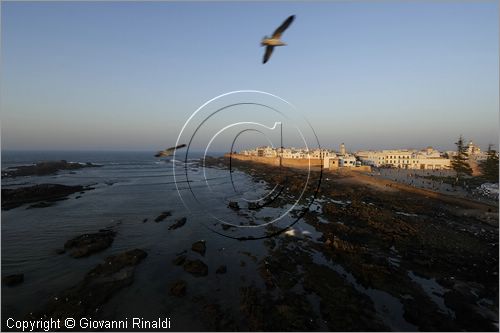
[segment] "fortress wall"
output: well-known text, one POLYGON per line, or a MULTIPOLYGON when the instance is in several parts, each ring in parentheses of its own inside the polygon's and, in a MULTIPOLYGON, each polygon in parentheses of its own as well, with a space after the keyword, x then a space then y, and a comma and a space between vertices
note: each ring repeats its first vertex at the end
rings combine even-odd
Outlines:
MULTIPOLYGON (((320 169, 322 160, 320 159, 300 159, 282 158, 282 165, 285 167, 297 168, 304 169, 308 169, 310 164, 311 169, 320 169)), ((245 155, 237 154, 232 154, 232 158, 244 161, 250 161, 275 166, 280 166, 280 161, 279 157, 262 157, 245 155)), ((340 168, 337 166, 330 166, 329 170, 340 170, 344 169, 348 170, 364 172, 370 172, 372 167, 366 166, 350 167, 340 168)), ((229 154, 225 154, 225 157, 229 158, 229 154)), ((325 166, 325 169, 328 169, 328 166, 325 166)))
MULTIPOLYGON (((286 167, 291 167, 295 168, 308 169, 309 165, 313 168, 317 168, 321 166, 321 159, 298 159, 282 158, 282 165, 286 167)), ((237 154, 232 154, 232 158, 244 161, 249 161, 261 163, 276 166, 280 166, 280 161, 279 157, 264 157, 252 156, 237 154)), ((229 154, 226 154, 225 157, 229 157, 229 154)))

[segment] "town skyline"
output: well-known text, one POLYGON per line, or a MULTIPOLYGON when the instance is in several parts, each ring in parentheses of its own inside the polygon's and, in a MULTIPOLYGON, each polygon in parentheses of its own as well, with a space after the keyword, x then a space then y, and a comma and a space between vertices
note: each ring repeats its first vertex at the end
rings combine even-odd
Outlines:
MULTIPOLYGON (((389 150, 423 150, 428 147, 431 147, 442 152, 451 151, 455 151, 456 147, 455 143, 438 145, 436 144, 431 144, 420 146, 412 145, 414 146, 386 145, 377 147, 357 146, 353 147, 347 143, 341 142, 332 144, 325 144, 320 141, 321 149, 328 149, 334 151, 338 150, 338 147, 343 143, 347 146, 347 151, 352 152, 364 150, 376 151, 389 150)), ((119 149, 102 148, 98 149, 6 149, 2 148, 3 151, 41 151, 39 152, 48 151, 107 151, 114 152, 112 151, 135 152, 133 151, 142 152, 157 152, 156 148, 148 149, 129 149, 125 148, 119 149)), ((471 142, 485 152, 491 144, 493 150, 498 151, 498 143, 490 142, 482 145, 473 140, 469 140, 464 136, 464 141, 467 145, 471 142)), ((250 149, 260 147, 264 147, 267 145, 260 145, 244 144, 245 149, 250 149)), ((298 145, 284 145, 283 148, 301 149, 306 147, 298 145)), ((227 148, 219 150, 212 150, 213 152, 222 153, 228 152, 227 148)), ((191 148, 192 151, 197 152, 204 152, 204 149, 200 148, 191 148)), ((274 148, 280 148, 280 145, 274 145, 274 148)), ((317 147, 310 147, 311 150, 317 149, 317 147)), ((158 148, 163 148, 159 144, 158 148)), ((244 150, 244 148, 236 150, 244 150)))
MULTIPOLYGON (((325 149, 333 151, 340 151, 343 149, 340 147, 344 146, 346 151, 351 152, 367 150, 368 151, 398 150, 407 150, 412 151, 424 150, 428 148, 432 148, 442 152, 453 151, 455 150, 451 149, 438 149, 439 147, 432 145, 428 145, 424 147, 397 147, 395 146, 391 148, 378 148, 372 149, 366 148, 352 149, 348 149, 346 144, 344 142, 340 142, 335 149, 332 145, 326 146, 322 144, 321 149, 325 149)), ((468 140, 464 139, 465 146, 469 146, 471 145, 477 148, 481 151, 486 151, 489 145, 484 150, 480 145, 476 144, 473 140, 468 140)), ((250 147, 244 150, 266 147, 272 147, 276 149, 280 149, 281 147, 276 145, 274 146, 265 145, 261 146, 250 147)), ((283 146, 284 149, 305 149, 305 146, 283 146)), ((316 147, 312 147, 308 150, 314 150, 319 149, 316 147)), ((492 144, 492 149, 496 150, 496 145, 492 144)))
MULTIPOLYGON (((453 165, 452 161, 458 153, 457 151, 440 151, 430 146, 420 149, 400 149, 378 150, 366 150, 348 151, 344 143, 341 143, 338 150, 334 150, 326 148, 313 148, 277 147, 265 146, 233 152, 235 157, 241 156, 251 159, 281 159, 290 161, 303 161, 312 160, 321 161, 321 165, 327 169, 346 168, 357 168, 365 166, 374 167, 389 167, 401 169, 451 170, 453 165)), ((477 171, 478 164, 484 161, 488 158, 488 153, 482 150, 471 141, 465 147, 469 163, 473 163, 477 171)))

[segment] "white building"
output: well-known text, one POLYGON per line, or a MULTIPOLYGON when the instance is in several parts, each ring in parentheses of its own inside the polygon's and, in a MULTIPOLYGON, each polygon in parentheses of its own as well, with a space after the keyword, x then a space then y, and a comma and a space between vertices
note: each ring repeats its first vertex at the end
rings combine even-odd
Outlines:
POLYGON ((355 156, 346 152, 344 144, 342 144, 340 149, 342 153, 341 155, 337 155, 334 151, 322 148, 311 149, 297 148, 292 147, 290 148, 275 148, 267 146, 265 147, 258 147, 253 149, 240 151, 240 154, 249 156, 268 157, 277 157, 281 156, 287 159, 318 159, 323 160, 323 164, 326 169, 331 168, 331 169, 360 167, 362 165, 355 156))
POLYGON ((356 161, 357 161, 356 157, 352 155, 345 154, 343 155, 338 157, 339 163, 339 167, 355 167, 356 165, 356 161))
POLYGON ((356 153, 356 156, 365 164, 374 166, 378 167, 388 165, 395 167, 402 168, 410 168, 413 151, 407 150, 383 150, 381 151, 360 151, 356 153))
POLYGON ((327 157, 334 157, 336 154, 326 149, 315 149, 310 153, 311 158, 317 159, 321 159, 327 157))
POLYGON ((451 166, 450 159, 443 157, 440 152, 430 147, 428 147, 420 151, 403 149, 397 150, 367 151, 357 151, 356 156, 365 164, 380 167, 387 166, 406 169, 449 169, 451 166))

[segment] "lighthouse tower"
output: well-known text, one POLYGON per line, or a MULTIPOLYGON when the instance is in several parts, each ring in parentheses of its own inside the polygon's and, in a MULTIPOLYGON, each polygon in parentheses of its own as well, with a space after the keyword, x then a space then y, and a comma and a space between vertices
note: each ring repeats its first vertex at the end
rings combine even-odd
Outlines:
POLYGON ((343 142, 340 146, 340 155, 345 155, 346 153, 345 146, 343 142))

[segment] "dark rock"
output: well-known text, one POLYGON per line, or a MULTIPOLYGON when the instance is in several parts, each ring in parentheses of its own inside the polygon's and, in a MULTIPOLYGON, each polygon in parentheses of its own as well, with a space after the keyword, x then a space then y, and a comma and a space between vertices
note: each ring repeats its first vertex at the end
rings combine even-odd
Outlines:
POLYGON ((110 230, 103 229, 97 233, 89 234, 85 234, 81 235, 69 240, 65 243, 64 248, 70 250, 70 255, 75 258, 78 258, 88 256, 96 252, 101 251, 109 247, 112 243, 117 232, 110 230))
POLYGON ((52 206, 56 203, 54 202, 47 202, 41 201, 43 202, 36 203, 29 206, 25 209, 40 208, 44 208, 52 206))
POLYGON ((168 228, 169 230, 173 230, 177 229, 181 227, 185 224, 187 220, 186 217, 182 217, 184 218, 177 219, 175 223, 168 228))
POLYGON ((251 253, 247 251, 240 251, 238 252, 250 258, 253 262, 257 263, 258 259, 257 256, 256 256, 251 253))
POLYGON ((482 309, 478 307, 476 303, 470 301, 472 297, 468 295, 464 299, 463 294, 463 290, 458 291, 456 290, 448 291, 444 296, 444 303, 450 308, 454 310, 456 316, 456 320, 465 331, 481 331, 485 332, 490 331, 498 331, 496 324, 498 321, 498 314, 497 310, 489 309, 485 307, 482 309))
POLYGON ((357 252, 357 247, 347 241, 341 239, 337 237, 333 236, 333 242, 332 240, 328 238, 324 243, 326 247, 329 247, 334 248, 338 250, 349 252, 357 252))
POLYGON ((196 260, 190 261, 192 260, 186 260, 183 266, 185 271, 197 277, 206 276, 208 273, 208 266, 200 260, 196 260))
MULTIPOLYGON (((2 210, 8 210, 22 205, 28 203, 43 201, 55 201, 64 199, 70 194, 84 190, 90 190, 94 188, 80 186, 82 185, 71 186, 56 184, 40 184, 27 187, 22 187, 14 189, 1 189, 1 197, 2 210)), ((30 208, 36 208, 47 207, 51 203, 41 203, 30 208)))
POLYGON ((24 274, 14 274, 12 275, 6 276, 2 278, 2 281, 5 285, 10 286, 18 285, 24 281, 24 274))
POLYGON ((277 299, 273 299, 269 293, 262 293, 256 286, 240 287, 240 310, 244 316, 248 326, 247 331, 313 331, 318 330, 314 309, 303 295, 292 293, 285 293, 277 299))
POLYGON ((63 170, 73 170, 90 167, 100 167, 100 165, 96 165, 89 162, 85 164, 70 162, 63 160, 60 161, 50 161, 40 162, 33 165, 20 166, 8 168, 2 172, 2 177, 9 177, 30 176, 35 175, 37 176, 54 174, 58 171, 63 170))
POLYGON ((135 268, 147 255, 145 251, 138 249, 134 249, 115 255, 107 257, 104 262, 98 265, 87 273, 82 281, 60 293, 59 295, 51 299, 41 310, 31 314, 27 317, 31 319, 46 317, 57 319, 70 317, 76 319, 84 317, 95 316, 98 309, 116 293, 125 287, 133 283, 135 268))
MULTIPOLYGON (((117 255, 110 256, 106 258, 104 263, 100 264, 88 273, 86 278, 89 279, 90 278, 101 277, 104 275, 108 275, 116 273, 122 269, 127 266, 135 266, 148 255, 145 251, 138 249, 133 249, 135 250, 130 250, 117 255)), ((118 280, 122 277, 116 277, 118 280)))
POLYGON ((216 271, 216 274, 225 274, 227 271, 227 267, 224 265, 222 265, 218 267, 216 271))
POLYGON ((240 208, 238 202, 232 201, 230 201, 228 205, 228 207, 234 210, 239 210, 240 208))
POLYGON ((185 295, 186 293, 186 282, 183 280, 179 280, 175 282, 174 282, 170 289, 170 293, 175 296, 180 297, 185 295))
POLYGON ((142 222, 145 223, 148 221, 148 218, 145 218, 145 220, 144 218, 142 222))
POLYGON ((186 259, 186 255, 181 255, 177 257, 171 262, 175 265, 178 266, 183 265, 186 259))
POLYGON ((223 230, 227 230, 231 228, 232 228, 232 226, 227 224, 223 224, 225 223, 221 224, 223 230))
POLYGON ((157 217, 156 217, 154 221, 157 222, 157 223, 162 221, 168 217, 171 216, 171 212, 169 211, 165 211, 167 212, 163 212, 157 217))
POLYGON ((259 264, 258 270, 259 274, 264 281, 265 284, 267 289, 271 289, 275 288, 275 284, 273 280, 273 277, 269 269, 268 270, 268 265, 265 264, 265 261, 263 261, 263 262, 260 266, 259 264))
POLYGON ((226 311, 222 310, 219 304, 207 304, 203 306, 202 311, 202 320, 206 326, 208 331, 239 331, 238 327, 232 317, 229 315, 230 311, 226 311))
POLYGON ((361 293, 351 286, 341 275, 325 266, 324 265, 309 265, 304 278, 303 287, 306 292, 313 292, 321 296, 320 306, 320 310, 323 320, 325 320, 329 329, 333 331, 336 330, 364 331, 369 330, 374 331, 387 330, 383 323, 377 315, 372 302, 369 297, 361 293))
POLYGON ((205 241, 203 240, 199 241, 198 241, 192 244, 192 250, 199 253, 200 253, 203 257, 206 251, 206 248, 205 241))
POLYGON ((248 209, 251 210, 256 210, 261 208, 261 207, 258 203, 254 202, 248 202, 248 209))
POLYGON ((62 254, 66 253, 67 252, 63 249, 57 249, 56 248, 55 253, 59 255, 62 254))

